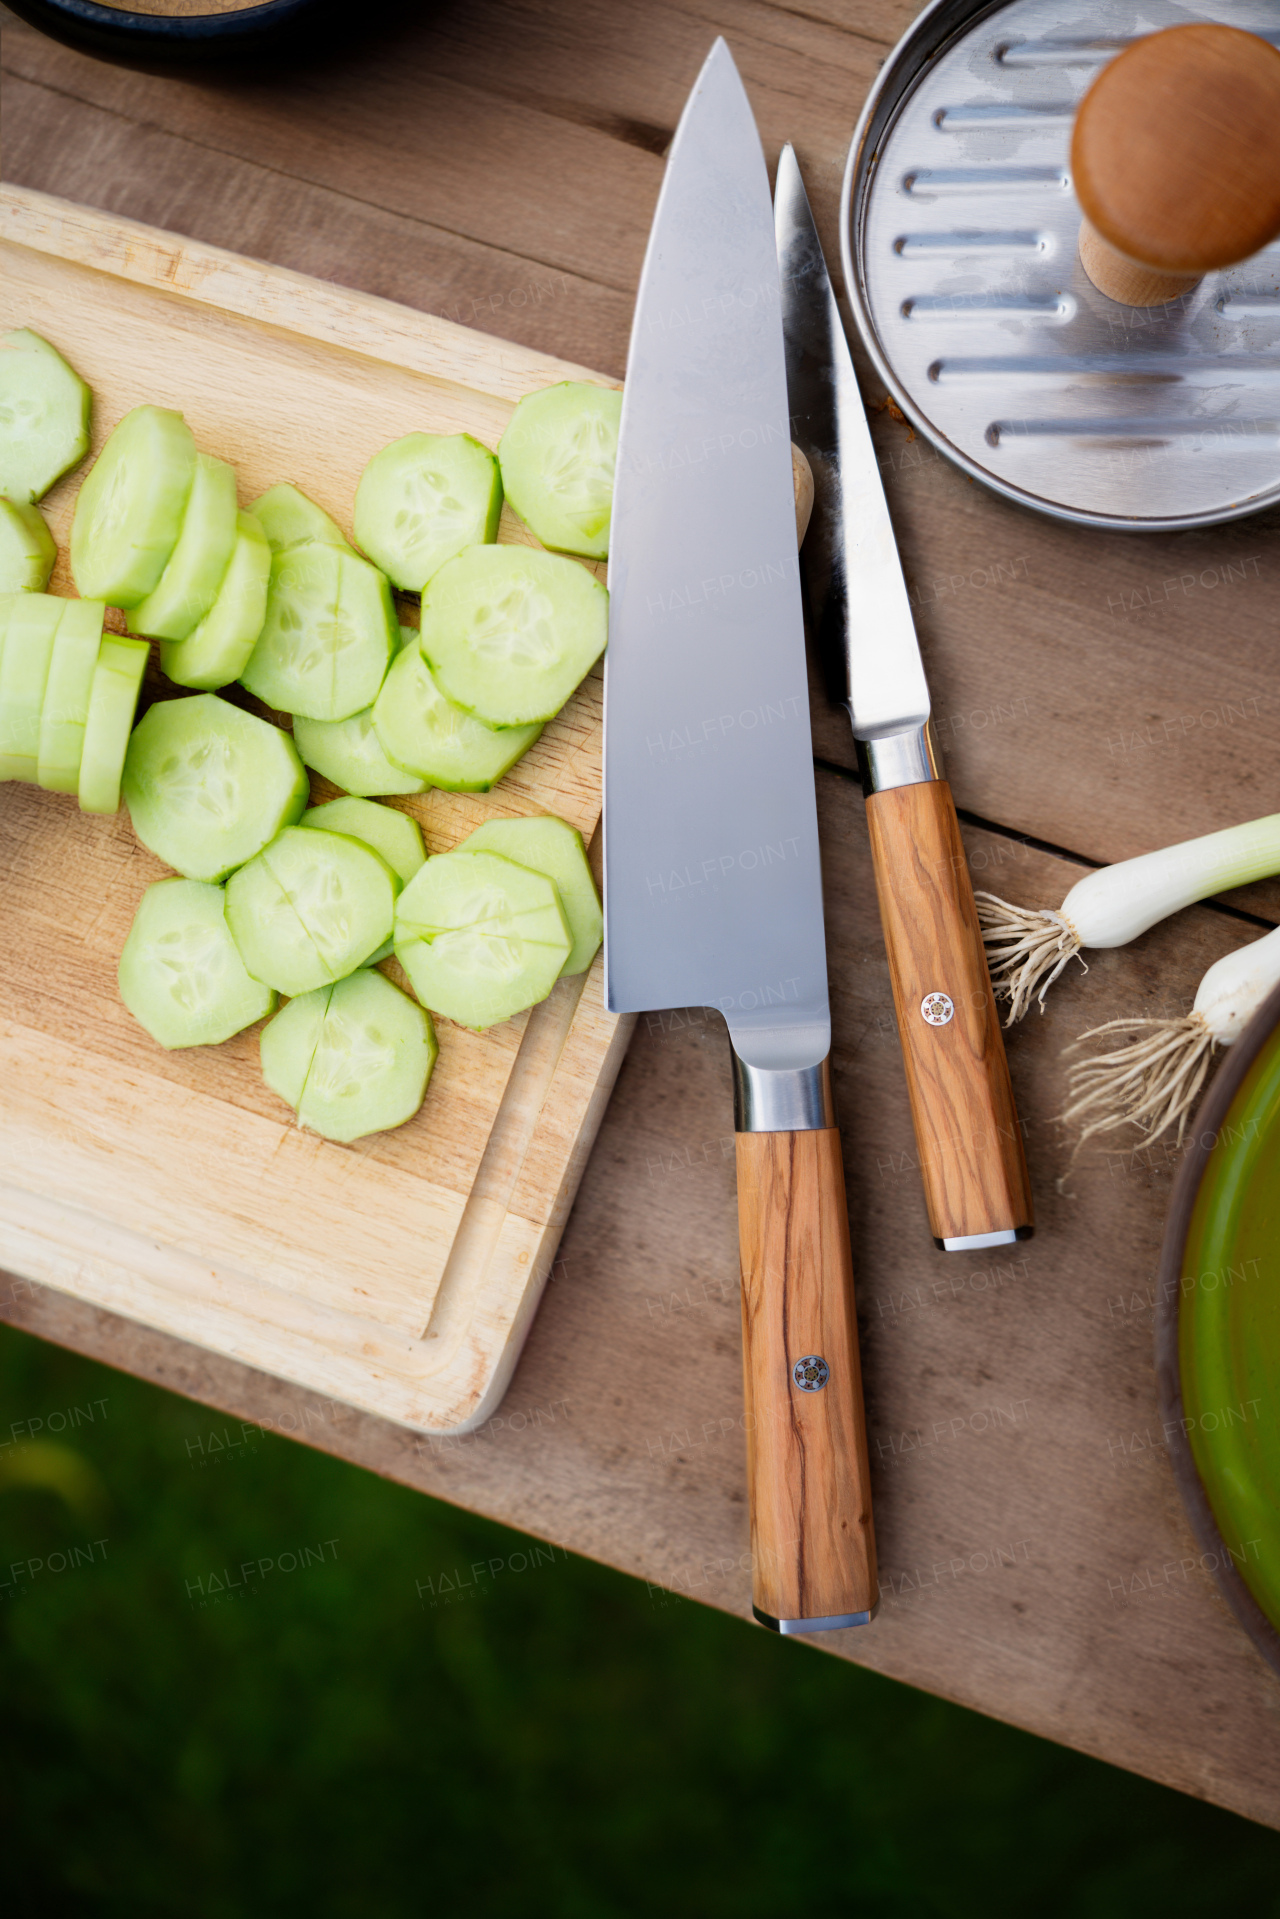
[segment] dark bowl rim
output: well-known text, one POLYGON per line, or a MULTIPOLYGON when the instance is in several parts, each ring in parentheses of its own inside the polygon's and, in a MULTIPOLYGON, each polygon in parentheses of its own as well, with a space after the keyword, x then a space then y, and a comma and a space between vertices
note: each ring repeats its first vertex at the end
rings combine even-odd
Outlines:
POLYGON ((1166 1223, 1158 1273, 1155 1315, 1155 1359, 1159 1408, 1175 1478, 1198 1545, 1216 1561, 1212 1574, 1231 1611, 1267 1662, 1280 1673, 1280 1632, 1261 1608, 1231 1558, 1197 1468, 1186 1431, 1179 1356, 1179 1335, 1183 1258, 1194 1207, 1228 1113, 1246 1077, 1280 1023, 1280 989, 1272 990, 1221 1062, 1195 1118, 1195 1137, 1177 1172, 1166 1223))
POLYGON ((72 33, 77 29, 96 39, 96 32, 121 46, 131 40, 142 50, 179 52, 200 47, 218 49, 218 45, 251 36, 256 28, 325 8, 333 0, 258 0, 258 4, 229 11, 189 15, 157 14, 102 4, 95 0, 36 0, 29 19, 22 0, 14 0, 13 12, 31 24, 41 27, 41 15, 58 17, 72 33))

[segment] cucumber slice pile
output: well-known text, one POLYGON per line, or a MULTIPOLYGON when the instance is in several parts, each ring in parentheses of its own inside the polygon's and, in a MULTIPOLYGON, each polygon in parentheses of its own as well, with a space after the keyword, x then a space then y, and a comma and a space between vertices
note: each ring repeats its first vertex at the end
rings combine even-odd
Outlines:
POLYGON ((374 732, 389 761, 434 787, 455 790, 488 791, 515 763, 541 734, 541 724, 497 730, 482 723, 445 698, 417 644, 405 647, 390 668, 372 711, 374 732))
POLYGON ((168 1049, 218 1044, 275 1010, 275 992, 249 976, 226 923, 223 887, 176 877, 152 884, 143 895, 121 954, 118 972, 120 992, 126 1007, 160 1045, 168 1049))
POLYGON ((503 496, 498 459, 468 434, 447 436, 413 433, 382 449, 365 468, 356 493, 354 531, 359 546, 401 590, 420 592, 440 566, 470 545, 495 541, 503 496))
POLYGON ((250 510, 260 525, 272 551, 278 553, 309 543, 326 544, 347 552, 353 551, 337 524, 317 505, 291 483, 282 483, 273 487, 254 502, 250 510))
POLYGON ((133 609, 129 624, 135 633, 170 641, 183 641, 213 607, 238 536, 235 471, 226 463, 199 453, 177 541, 154 590, 133 609))
POLYGON ((177 543, 196 468, 195 442, 180 413, 146 405, 131 410, 112 433, 78 493, 70 544, 71 571, 81 598, 99 599, 122 608, 134 608, 155 589, 177 543))
POLYGON ((314 720, 340 721, 373 704, 397 646, 398 629, 388 581, 376 568, 348 551, 314 541, 278 552, 273 556, 265 622, 240 682, 270 707, 314 720))
POLYGON ((555 816, 487 819, 455 851, 490 851, 544 874, 555 882, 573 943, 561 970, 563 975, 576 975, 586 970, 602 942, 603 926, 601 907, 581 834, 555 816))
POLYGON ((43 592, 47 585, 56 555, 56 545, 38 506, 0 497, 0 594, 19 592, 43 592))
POLYGON ((395 952, 421 1002, 432 1009, 478 1031, 508 1018, 547 997, 573 944, 554 881, 495 853, 454 851, 429 860, 400 896, 395 915, 395 952))
MULTIPOLYGON (((83 811, 115 812, 123 790, 137 838, 178 873, 145 892, 119 960, 120 995, 147 1032, 166 1049, 217 1044, 274 1011, 279 993, 290 997, 262 1033, 263 1074, 310 1129, 339 1143, 406 1122, 420 1107, 438 1050, 428 1007, 480 1031, 544 999, 560 974, 585 972, 601 942, 601 911, 580 834, 557 818, 490 819, 456 850, 428 861, 418 823, 373 796, 491 788, 532 744, 605 649, 608 594, 584 567, 540 549, 493 545, 504 491, 498 459, 468 435, 409 434, 374 456, 360 482, 354 520, 364 559, 329 515, 291 483, 270 488, 247 514, 238 510, 234 469, 199 451, 180 413, 144 404, 120 421, 79 490, 69 556, 81 599, 61 600, 45 593, 56 549, 33 499, 87 449, 88 389, 37 335, 14 333, 0 355, 0 606, 0 774, 77 795, 83 811), (192 695, 159 701, 133 726, 150 637, 160 640, 163 671, 192 695), (294 734, 214 694, 234 681, 294 722, 294 734), (390 585, 424 594, 421 631, 398 628, 390 585), (309 809, 308 764, 345 790, 341 798, 309 809), (375 970, 393 947, 421 1005, 375 970), (126 609, 136 640, 103 633, 104 602, 126 609)), ((609 390, 569 384, 522 402, 502 443, 515 505, 544 543, 593 557, 606 549, 619 401, 609 390)))
POLYGON ((145 642, 106 636, 102 641, 96 663, 84 733, 78 783, 79 808, 86 813, 113 814, 119 809, 123 770, 149 650, 145 642))
POLYGON ((438 1051, 431 1017, 378 972, 360 971, 336 984, 294 999, 263 1029, 260 1060, 266 1083, 296 1110, 300 1124, 330 1140, 346 1143, 406 1123, 421 1107, 438 1051))
POLYGON ((121 772, 148 654, 145 643, 102 636, 103 605, 28 591, 0 598, 0 779, 26 780, 50 790, 77 793, 82 811, 112 813, 118 809, 121 772))
POLYGON ((39 500, 88 451, 91 402, 90 390, 46 340, 24 328, 0 335, 0 494, 17 505, 39 500))
POLYGON ((85 732, 88 719, 97 663, 101 647, 104 610, 100 602, 70 600, 62 603, 41 712, 37 778, 42 789, 78 793, 85 732))
POLYGON ((188 878, 217 882, 254 857, 302 813, 310 793, 305 771, 287 732, 210 694, 199 694, 153 704, 132 735, 124 772, 124 794, 136 835, 154 854, 188 878))
POLYGON ((545 722, 554 716, 606 648, 608 596, 605 587, 577 562, 523 546, 474 546, 442 567, 423 598, 420 645, 444 696, 492 728, 545 722))
POLYGON ((63 602, 45 594, 14 595, 7 603, 4 627, 4 650, 0 660, 0 779, 37 781, 41 709, 63 602))
POLYGON ((607 556, 622 395, 617 390, 576 382, 566 382, 532 393, 519 402, 498 448, 503 487, 510 504, 545 546, 599 560, 607 556))
POLYGON ((254 515, 242 512, 236 515, 236 536, 229 563, 211 608, 185 639, 161 646, 161 666, 165 674, 178 685, 213 691, 237 680, 248 663, 264 621, 272 552, 254 515))
POLYGON ((227 889, 227 921, 249 973, 291 997, 337 981, 365 963, 391 934, 399 882, 388 864, 366 844, 348 836, 324 830, 289 827, 231 877, 227 889))

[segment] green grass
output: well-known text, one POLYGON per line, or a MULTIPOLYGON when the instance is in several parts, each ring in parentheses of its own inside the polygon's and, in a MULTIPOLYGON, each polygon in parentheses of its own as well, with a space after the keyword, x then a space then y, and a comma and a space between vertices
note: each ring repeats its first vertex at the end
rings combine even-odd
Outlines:
POLYGON ((0 1715, 6 1832, 0 1886, 9 1912, 344 1919, 444 1913, 588 1919, 659 1913, 771 1918, 812 1909, 889 1918, 1019 1911, 1107 1919, 1154 1907, 1280 1916, 1280 1835, 685 1601, 649 1597, 644 1586, 282 1439, 256 1434, 219 1415, 6 1328, 0 1331, 0 1428, 43 1417, 45 1429, 0 1450, 0 1582, 37 1559, 47 1565, 0 1588, 0 1715), (276 1562, 226 1595, 210 1583, 251 1560, 276 1562), (210 1452, 214 1432, 245 1443, 210 1452), (69 1407, 95 1414, 58 1427, 69 1407))

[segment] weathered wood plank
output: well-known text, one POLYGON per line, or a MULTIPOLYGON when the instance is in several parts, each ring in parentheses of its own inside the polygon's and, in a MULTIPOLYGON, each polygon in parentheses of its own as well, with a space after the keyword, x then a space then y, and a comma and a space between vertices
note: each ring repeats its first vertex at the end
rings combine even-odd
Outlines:
MULTIPOLYGON (((872 1629, 823 1638, 824 1648, 1280 1826, 1280 1690, 1218 1598, 1186 1525, 1164 1457, 1151 1362, 1153 1275, 1175 1153, 1096 1154, 1057 1192, 1067 1153, 1052 1119, 1062 1100, 1059 1047, 1102 1016, 1179 1001, 1204 965, 1248 935, 1236 921, 1208 908, 1062 979, 1045 1013, 1013 1031, 1009 1049, 1036 1185, 1038 1236, 1011 1256, 937 1256, 925 1223, 859 796, 844 776, 820 779, 839 1100, 851 1212, 884 1605, 872 1629)), ((330 1401, 34 1288, 0 1284, 2 1317, 404 1481, 616 1565, 674 1592, 748 1616, 750 1595, 730 1085, 723 1023, 698 1009, 642 1019, 562 1243, 551 1284, 507 1398, 489 1424, 463 1439, 421 1440, 330 1401)), ((996 834, 965 831, 973 878, 1028 900, 1069 885, 1081 870, 996 834)))

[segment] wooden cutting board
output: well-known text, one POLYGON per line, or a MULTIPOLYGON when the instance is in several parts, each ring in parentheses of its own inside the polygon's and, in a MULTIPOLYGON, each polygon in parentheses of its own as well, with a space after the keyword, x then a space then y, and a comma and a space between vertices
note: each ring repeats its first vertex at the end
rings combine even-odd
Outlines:
MULTIPOLYGON (((126 810, 109 819, 81 815, 73 798, 14 783, 0 787, 0 1265, 417 1429, 458 1433, 489 1417, 508 1383, 629 1036, 630 1024, 604 1012, 600 961, 528 1014, 478 1035, 438 1018, 439 1058, 423 1110, 405 1127, 343 1147, 303 1132, 260 1078, 257 1027, 219 1047, 164 1053, 127 1014, 116 991, 116 962, 141 891, 168 870, 135 841, 126 810)), ((357 478, 374 451, 407 431, 469 432, 493 448, 521 395, 557 380, 600 376, 423 314, 27 190, 0 189, 0 327, 28 326, 51 341, 94 388, 94 453, 124 412, 145 400, 182 410, 201 448, 236 465, 243 504, 277 481, 295 480, 348 530, 357 478)), ((557 813, 592 839, 600 814, 600 672, 594 673, 515 770, 488 796, 439 793, 389 801, 419 819, 430 854, 452 848, 486 816, 557 813)), ((52 590, 72 593, 64 552, 83 465, 43 503, 60 549, 52 590)), ((499 539, 533 541, 505 508, 499 539)), ((313 775, 313 800, 336 790, 313 775)))

